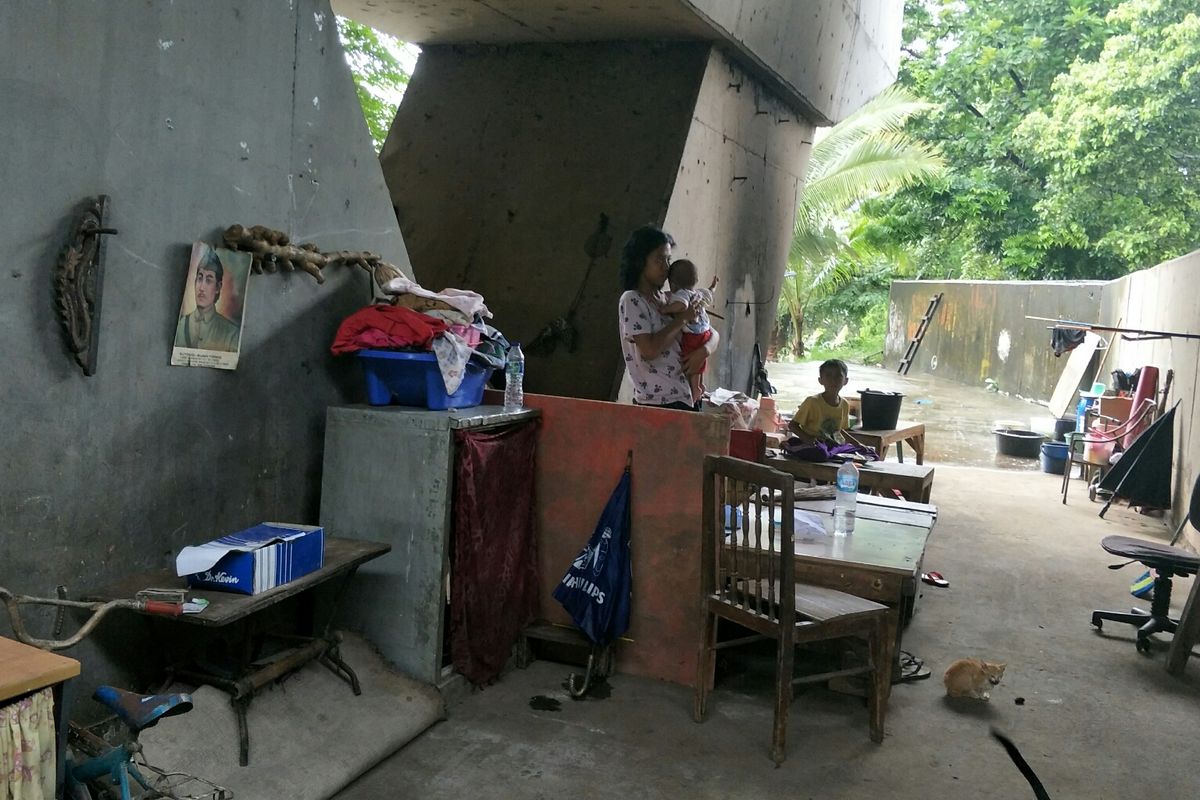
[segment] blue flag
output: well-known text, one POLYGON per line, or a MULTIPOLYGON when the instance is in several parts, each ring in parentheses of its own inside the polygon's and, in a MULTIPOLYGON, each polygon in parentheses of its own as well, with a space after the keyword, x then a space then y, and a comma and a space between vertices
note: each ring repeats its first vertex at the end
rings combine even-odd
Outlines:
POLYGON ((612 643, 629 628, 631 586, 630 531, 631 521, 630 498, 631 472, 627 467, 607 504, 590 539, 552 594, 566 609, 576 624, 595 645, 604 646, 612 643))

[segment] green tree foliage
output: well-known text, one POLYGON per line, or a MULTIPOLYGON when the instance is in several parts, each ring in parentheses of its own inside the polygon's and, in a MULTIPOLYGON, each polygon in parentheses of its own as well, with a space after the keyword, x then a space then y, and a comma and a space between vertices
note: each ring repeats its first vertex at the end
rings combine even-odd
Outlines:
POLYGON ((938 109, 909 121, 908 133, 941 147, 951 167, 945 179, 863 204, 874 239, 912 246, 923 277, 1110 278, 1187 252, 1200 244, 1200 216, 1196 215, 1195 170, 1200 159, 1197 80, 1200 46, 1193 0, 908 0, 901 82, 919 97, 938 104, 938 109))
POLYGON ((1039 224, 1034 234, 1036 243, 1085 250, 1097 260, 1133 268, 1148 266, 1192 250, 1200 240, 1200 21, 1194 2, 1185 4, 1168 0, 1127 0, 1107 16, 1110 34, 1096 58, 1074 62, 1055 82, 1053 99, 1045 109, 1029 113, 1016 130, 1016 141, 1046 174, 1046 191, 1035 206, 1039 224))
POLYGON ((944 166, 936 148, 912 139, 901 131, 906 119, 933 106, 894 86, 828 132, 813 148, 789 255, 789 267, 782 285, 779 312, 780 330, 788 332, 788 347, 794 355, 802 355, 805 314, 808 304, 844 285, 891 248, 886 242, 872 243, 862 236, 863 228, 847 228, 845 221, 853 207, 864 200, 938 177, 944 166))
POLYGON ((395 115, 399 99, 410 78, 395 53, 401 44, 392 37, 343 17, 337 17, 338 32, 353 76, 359 101, 377 153, 381 150, 395 115))

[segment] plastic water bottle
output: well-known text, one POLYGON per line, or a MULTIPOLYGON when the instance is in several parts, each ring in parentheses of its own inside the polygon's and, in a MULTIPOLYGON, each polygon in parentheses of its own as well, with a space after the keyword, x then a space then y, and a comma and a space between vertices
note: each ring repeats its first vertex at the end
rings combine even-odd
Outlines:
POLYGON ((859 475, 857 467, 847 460, 838 470, 836 476, 836 496, 834 510, 834 536, 844 536, 853 532, 855 525, 857 497, 859 481, 859 475))
POLYGON ((519 343, 514 343, 509 349, 506 357, 505 376, 504 408, 506 412, 520 411, 523 407, 523 379, 525 359, 519 343))

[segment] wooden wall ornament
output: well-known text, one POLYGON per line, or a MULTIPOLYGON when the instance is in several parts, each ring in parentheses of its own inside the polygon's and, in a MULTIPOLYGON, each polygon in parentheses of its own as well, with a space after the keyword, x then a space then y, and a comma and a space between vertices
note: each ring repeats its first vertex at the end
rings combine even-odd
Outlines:
POLYGON ((370 274, 381 289, 391 279, 404 276, 398 267, 382 260, 381 255, 367 251, 349 251, 345 250, 324 252, 314 243, 292 244, 286 233, 259 225, 248 227, 236 224, 227 228, 223 234, 224 245, 231 250, 249 252, 252 256, 252 269, 257 274, 264 272, 273 273, 280 269, 287 271, 301 270, 311 275, 319 284, 324 282, 322 268, 335 263, 359 266, 370 274))
POLYGON ((108 195, 100 195, 89 202, 74 226, 70 241, 60 256, 54 275, 54 286, 57 310, 66 335, 68 349, 87 377, 96 373, 98 344, 98 327, 101 305, 105 248, 104 236, 118 234, 117 230, 104 227, 104 219, 108 209, 108 195))

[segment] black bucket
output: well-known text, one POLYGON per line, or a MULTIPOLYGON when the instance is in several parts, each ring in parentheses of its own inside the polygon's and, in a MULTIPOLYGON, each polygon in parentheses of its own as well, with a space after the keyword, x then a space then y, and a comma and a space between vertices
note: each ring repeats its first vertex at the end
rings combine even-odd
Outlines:
POLYGON ((1064 442, 1066 433, 1075 431, 1077 427, 1077 417, 1063 417, 1055 420, 1053 439, 1054 442, 1064 442))
POLYGON ((997 429, 993 431, 996 438, 997 452, 1002 455, 1030 458, 1038 458, 1045 438, 1042 434, 1026 430, 997 429))
POLYGON ((904 397, 903 393, 866 389, 858 391, 861 397, 861 427, 865 430, 892 430, 896 428, 899 418, 902 401, 904 397))

